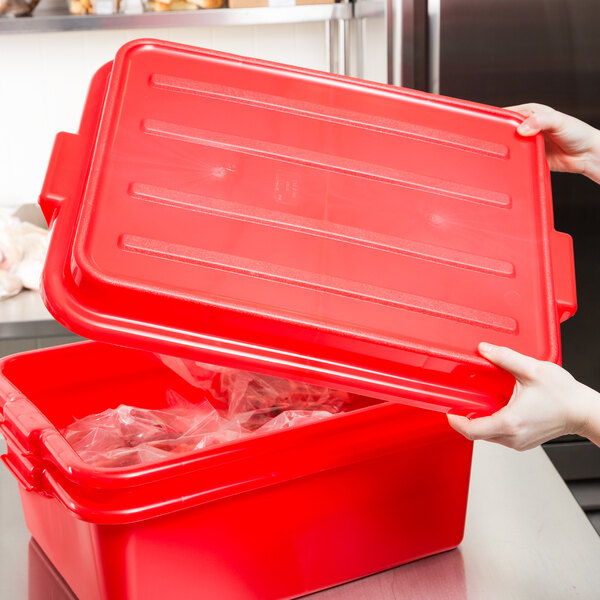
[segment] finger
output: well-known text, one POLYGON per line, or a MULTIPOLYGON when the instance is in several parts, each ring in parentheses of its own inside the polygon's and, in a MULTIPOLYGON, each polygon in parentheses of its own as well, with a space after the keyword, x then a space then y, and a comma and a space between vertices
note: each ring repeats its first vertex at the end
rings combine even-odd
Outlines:
POLYGON ((488 417, 483 417, 472 419, 457 415, 447 414, 448 421, 451 427, 470 440, 490 439, 505 435, 505 426, 502 417, 498 412, 488 417))
POLYGON ((533 112, 527 117, 523 123, 517 127, 517 132, 523 135, 533 135, 541 131, 555 134, 560 133, 564 126, 565 116, 561 113, 548 107, 544 107, 533 112))
POLYGON ((549 107, 538 103, 527 103, 525 104, 517 105, 506 107, 506 110, 510 110, 516 112, 525 117, 522 123, 517 126, 517 131, 520 135, 527 136, 532 136, 542 131, 535 120, 530 118, 537 113, 545 113, 554 110, 549 107))
POLYGON ((520 114, 525 117, 527 117, 539 107, 544 106, 537 103, 524 103, 524 104, 509 106, 505 107, 505 110, 509 110, 520 114))
POLYGON ((492 417, 487 417, 470 420, 466 417, 448 414, 448 421, 451 427, 468 439, 473 441, 480 440, 496 443, 509 448, 521 450, 529 449, 537 444, 531 444, 526 447, 520 447, 516 441, 514 435, 505 431, 505 427, 503 423, 499 424, 493 421, 492 417))
POLYGON ((562 129, 564 125, 565 115, 548 106, 537 103, 529 103, 505 108, 511 110, 520 114, 525 117, 524 121, 517 127, 517 132, 524 136, 532 136, 542 131, 547 131, 551 133, 555 133, 562 129))
POLYGON ((512 374, 518 381, 523 382, 530 381, 535 378, 535 375, 539 361, 531 357, 519 353, 509 348, 494 345, 483 342, 478 345, 478 350, 481 355, 489 361, 512 374))

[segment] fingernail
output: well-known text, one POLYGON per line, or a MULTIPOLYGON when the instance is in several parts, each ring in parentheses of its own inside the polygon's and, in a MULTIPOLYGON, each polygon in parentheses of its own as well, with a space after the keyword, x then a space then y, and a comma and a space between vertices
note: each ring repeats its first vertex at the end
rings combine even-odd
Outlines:
POLYGON ((532 129, 527 122, 524 122, 520 124, 517 129, 519 133, 523 133, 522 134, 530 132, 532 129))
POLYGON ((487 353, 491 351, 493 347, 491 344, 485 342, 481 342, 478 347, 478 348, 481 353, 487 353))

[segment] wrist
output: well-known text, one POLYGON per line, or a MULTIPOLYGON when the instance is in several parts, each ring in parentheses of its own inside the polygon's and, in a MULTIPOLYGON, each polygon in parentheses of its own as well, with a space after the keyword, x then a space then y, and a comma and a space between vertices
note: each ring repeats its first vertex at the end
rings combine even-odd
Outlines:
POLYGON ((579 383, 580 389, 575 395, 574 402, 577 406, 574 412, 574 419, 572 423, 572 433, 588 438, 597 443, 600 438, 600 394, 587 386, 579 383))
POLYGON ((584 165, 582 174, 594 181, 600 184, 600 131, 592 128, 593 133, 592 142, 584 160, 584 165))

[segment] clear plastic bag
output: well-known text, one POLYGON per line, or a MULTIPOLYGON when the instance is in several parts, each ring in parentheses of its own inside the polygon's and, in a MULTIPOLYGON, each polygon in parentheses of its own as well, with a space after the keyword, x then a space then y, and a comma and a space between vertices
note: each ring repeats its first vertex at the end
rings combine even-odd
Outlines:
POLYGON ((146 409, 123 405, 76 421, 62 431, 66 439, 85 462, 101 467, 124 467, 168 458, 177 453, 188 452, 234 441, 256 433, 270 433, 327 418, 342 410, 349 401, 347 394, 325 388, 237 370, 217 367, 166 357, 164 361, 188 381, 206 392, 206 399, 197 403, 191 402, 172 390, 167 390, 166 407, 159 409, 146 409))
POLYGON ((281 413, 276 417, 271 419, 260 427, 260 432, 263 433, 287 429, 330 417, 333 413, 328 411, 310 410, 288 410, 281 413))
POLYGON ((241 426, 224 420, 208 400, 195 405, 169 389, 167 393, 167 406, 161 410, 145 409, 124 405, 78 420, 63 431, 63 435, 84 461, 100 466, 114 467, 131 465, 167 457, 174 452, 185 452, 215 444, 234 440, 242 436, 241 426))
POLYGON ((189 383, 207 392, 216 400, 227 406, 230 415, 253 411, 281 411, 285 410, 304 411, 324 410, 333 413, 340 412, 349 401, 347 393, 311 384, 235 369, 210 365, 190 360, 161 355, 161 361, 189 383))

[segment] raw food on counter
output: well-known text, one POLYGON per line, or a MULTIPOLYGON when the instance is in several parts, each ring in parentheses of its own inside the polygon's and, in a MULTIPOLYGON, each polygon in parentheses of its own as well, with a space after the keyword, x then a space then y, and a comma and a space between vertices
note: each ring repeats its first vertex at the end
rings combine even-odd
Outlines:
MULTIPOLYGON (((122 404, 114 408, 79 419, 62 430, 63 435, 83 461, 98 467, 125 467, 168 458, 178 453, 188 452, 237 440, 258 433, 270 433, 327 418, 343 410, 350 400, 346 393, 283 379, 185 361, 197 366, 194 372, 195 381, 206 393, 205 398, 197 402, 190 401, 171 389, 166 392, 166 407, 158 409, 145 409, 122 404)), ((173 364, 184 359, 171 359, 173 364)))
POLYGON ((42 270, 48 247, 48 231, 30 223, 22 221, 17 217, 0 214, 0 299, 18 294, 23 288, 38 290, 42 270))

